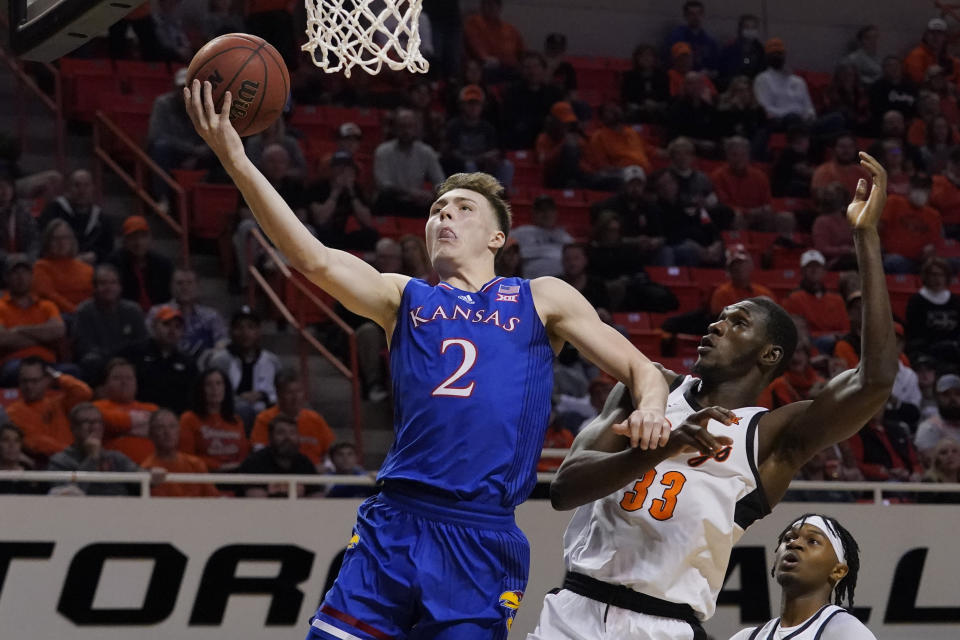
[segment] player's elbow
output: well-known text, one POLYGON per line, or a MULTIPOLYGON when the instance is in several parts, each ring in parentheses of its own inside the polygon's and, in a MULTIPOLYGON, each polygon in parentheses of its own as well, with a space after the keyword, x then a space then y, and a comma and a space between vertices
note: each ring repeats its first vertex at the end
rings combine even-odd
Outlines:
POLYGON ((558 511, 566 511, 575 508, 579 506, 574 500, 570 492, 570 483, 559 473, 551 482, 549 489, 549 494, 552 508, 558 511))

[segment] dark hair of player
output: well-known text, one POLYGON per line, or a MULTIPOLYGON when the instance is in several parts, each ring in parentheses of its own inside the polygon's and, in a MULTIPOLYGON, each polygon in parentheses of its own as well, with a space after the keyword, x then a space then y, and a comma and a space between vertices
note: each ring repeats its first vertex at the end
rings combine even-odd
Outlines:
POLYGON ((764 310, 767 316, 766 327, 767 336, 771 343, 783 349, 783 355, 774 372, 773 377, 780 377, 787 369, 798 342, 798 334, 795 323, 788 313, 778 304, 766 297, 755 297, 748 300, 748 301, 764 310))

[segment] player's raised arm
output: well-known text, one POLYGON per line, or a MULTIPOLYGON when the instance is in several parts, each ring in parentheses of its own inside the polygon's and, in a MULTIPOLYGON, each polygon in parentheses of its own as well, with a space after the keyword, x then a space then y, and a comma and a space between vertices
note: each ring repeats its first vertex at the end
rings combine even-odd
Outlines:
POLYGON ((855 246, 862 286, 863 314, 860 363, 856 369, 846 371, 831 379, 815 400, 788 405, 770 413, 761 420, 759 431, 760 471, 769 501, 779 501, 797 470, 818 451, 855 434, 887 401, 898 369, 892 315, 881 257, 881 246, 877 228, 886 200, 886 172, 874 158, 861 151, 861 164, 872 174, 872 187, 861 179, 856 194, 847 211, 847 218, 853 228, 855 246))
POLYGON ((530 282, 537 308, 552 339, 567 340, 591 362, 625 384, 630 392, 634 408, 616 428, 630 437, 631 446, 647 449, 666 444, 669 433, 669 426, 664 417, 668 386, 660 370, 616 330, 601 321, 595 309, 572 287, 558 278, 544 277, 530 282))
POLYGON ((194 80, 192 86, 183 88, 187 111, 198 133, 212 149, 242 194, 260 226, 295 268, 354 312, 371 319, 387 329, 392 325, 407 277, 396 274, 381 274, 364 261, 349 253, 325 247, 306 228, 276 190, 246 156, 241 139, 229 120, 231 96, 227 91, 219 114, 213 104, 211 83, 194 80))

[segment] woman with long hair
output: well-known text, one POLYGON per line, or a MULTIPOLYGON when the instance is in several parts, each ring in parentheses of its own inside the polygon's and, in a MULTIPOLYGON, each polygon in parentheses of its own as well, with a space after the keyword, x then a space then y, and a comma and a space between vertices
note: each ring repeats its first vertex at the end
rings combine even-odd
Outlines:
POLYGON ((211 471, 230 471, 236 469, 249 452, 250 446, 243 424, 234 412, 234 397, 232 387, 226 375, 219 369, 211 368, 204 371, 197 381, 191 410, 184 412, 180 419, 181 429, 180 450, 201 458, 211 471))
POLYGON ((43 231, 41 245, 41 256, 34 265, 33 289, 38 296, 48 299, 56 304, 61 313, 73 313, 81 302, 91 297, 93 293, 93 266, 78 259, 78 242, 73 230, 65 220, 58 218, 49 222, 43 231))

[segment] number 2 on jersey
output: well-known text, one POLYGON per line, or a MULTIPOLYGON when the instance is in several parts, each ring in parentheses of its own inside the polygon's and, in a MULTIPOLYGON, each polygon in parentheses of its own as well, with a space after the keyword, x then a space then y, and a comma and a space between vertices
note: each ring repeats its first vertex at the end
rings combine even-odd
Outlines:
MULTIPOLYGON (((678 497, 686 481, 685 475, 676 471, 667 471, 661 479, 660 484, 666 487, 663 492, 662 497, 653 499, 648 510, 651 516, 660 521, 668 520, 672 517, 678 497)), ((635 482, 633 489, 626 491, 619 505, 625 510, 632 512, 643 508, 649 489, 657 475, 655 470, 650 470, 640 479, 635 482)))
POLYGON ((477 348, 470 340, 458 338, 444 339, 440 348, 441 354, 445 353, 450 346, 459 346, 463 352, 463 358, 460 365, 452 375, 442 382, 433 390, 431 396, 471 397, 475 384, 472 380, 467 386, 453 386, 457 381, 468 373, 476 363, 477 355, 477 348))

